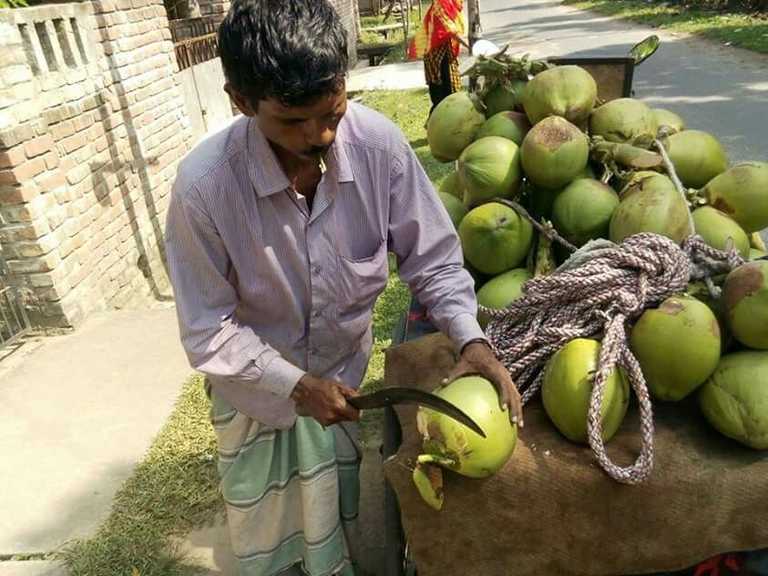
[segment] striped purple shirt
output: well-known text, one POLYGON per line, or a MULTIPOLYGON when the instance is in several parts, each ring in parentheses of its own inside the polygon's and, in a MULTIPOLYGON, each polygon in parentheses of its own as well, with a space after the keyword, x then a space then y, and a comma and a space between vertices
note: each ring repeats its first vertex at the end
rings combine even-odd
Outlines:
POLYGON ((304 373, 336 379, 356 389, 365 373, 372 344, 371 319, 373 304, 388 282, 388 251, 396 254, 400 276, 428 311, 431 321, 459 347, 466 341, 484 336, 475 318, 477 308, 472 279, 463 267, 460 245, 450 219, 414 153, 397 126, 378 113, 351 101, 326 159, 328 168, 317 188, 311 211, 304 197, 293 189, 256 122, 243 115, 222 131, 201 142, 181 163, 172 193, 166 224, 167 253, 183 345, 193 368, 207 375, 218 393, 240 411, 265 424, 281 428, 290 428, 296 416, 290 392, 304 373))

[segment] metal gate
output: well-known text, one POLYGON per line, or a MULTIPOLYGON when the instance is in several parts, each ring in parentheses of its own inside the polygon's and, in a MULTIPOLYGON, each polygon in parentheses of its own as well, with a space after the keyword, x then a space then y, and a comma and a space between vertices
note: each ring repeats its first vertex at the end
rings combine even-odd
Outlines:
MULTIPOLYGON (((25 334, 30 328, 30 324, 22 298, 21 293, 14 286, 7 284, 8 270, 3 255, 2 246, 0 246, 0 350, 25 334)), ((3 222, 0 218, 0 228, 3 222)))

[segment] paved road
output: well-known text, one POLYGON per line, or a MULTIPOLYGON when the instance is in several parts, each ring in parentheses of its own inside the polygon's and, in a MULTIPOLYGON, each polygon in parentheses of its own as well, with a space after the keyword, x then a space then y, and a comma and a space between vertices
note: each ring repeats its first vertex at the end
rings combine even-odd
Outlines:
POLYGON ((665 107, 682 115, 690 127, 705 130, 718 136, 726 147, 733 161, 754 160, 768 161, 768 56, 718 45, 712 42, 664 32, 564 6, 552 0, 481 0, 481 19, 485 37, 499 44, 510 43, 513 53, 530 53, 534 56, 593 55, 624 56, 633 44, 655 32, 661 37, 662 43, 657 53, 635 70, 634 86, 637 97, 656 107, 665 107))

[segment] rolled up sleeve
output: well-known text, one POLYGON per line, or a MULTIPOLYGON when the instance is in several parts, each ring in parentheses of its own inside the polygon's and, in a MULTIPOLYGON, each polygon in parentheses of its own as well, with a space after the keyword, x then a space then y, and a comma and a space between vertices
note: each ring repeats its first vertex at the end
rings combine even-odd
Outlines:
POLYGON ((389 237, 390 249, 396 254, 400 276, 420 303, 426 308, 431 322, 442 332, 448 336, 459 351, 469 340, 486 337, 477 321, 477 304, 472 277, 464 267, 460 241, 449 216, 417 158, 406 142, 397 154, 393 154, 391 175, 389 237))
POLYGON ((211 377, 215 384, 230 382, 245 384, 259 390, 287 398, 305 372, 284 359, 280 353, 263 340, 249 327, 238 322, 236 315, 238 297, 235 289, 227 278, 231 264, 222 240, 210 218, 202 208, 194 188, 183 190, 173 190, 167 216, 165 238, 170 277, 174 293, 182 344, 193 368, 211 377))

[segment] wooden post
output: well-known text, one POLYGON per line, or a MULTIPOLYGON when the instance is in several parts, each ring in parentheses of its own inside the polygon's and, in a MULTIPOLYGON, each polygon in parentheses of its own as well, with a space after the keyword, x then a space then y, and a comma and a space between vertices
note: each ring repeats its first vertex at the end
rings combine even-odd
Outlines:
MULTIPOLYGON (((482 38, 482 30, 480 22, 480 15, 479 0, 467 0, 467 7, 468 33, 468 42, 470 46, 470 52, 476 41, 482 38)), ((469 88, 470 92, 474 92, 477 87, 477 82, 472 76, 469 81, 469 88)))
POLYGON ((480 21, 480 15, 479 0, 468 0, 467 3, 468 31, 468 42, 471 48, 476 41, 482 38, 482 31, 480 21))
POLYGON ((360 12, 359 8, 359 4, 360 0, 353 0, 356 36, 358 43, 362 33, 362 28, 360 12))
POLYGON ((408 42, 410 19, 410 0, 400 0, 400 6, 402 18, 404 40, 403 38, 404 52, 407 58, 408 48, 408 42))

